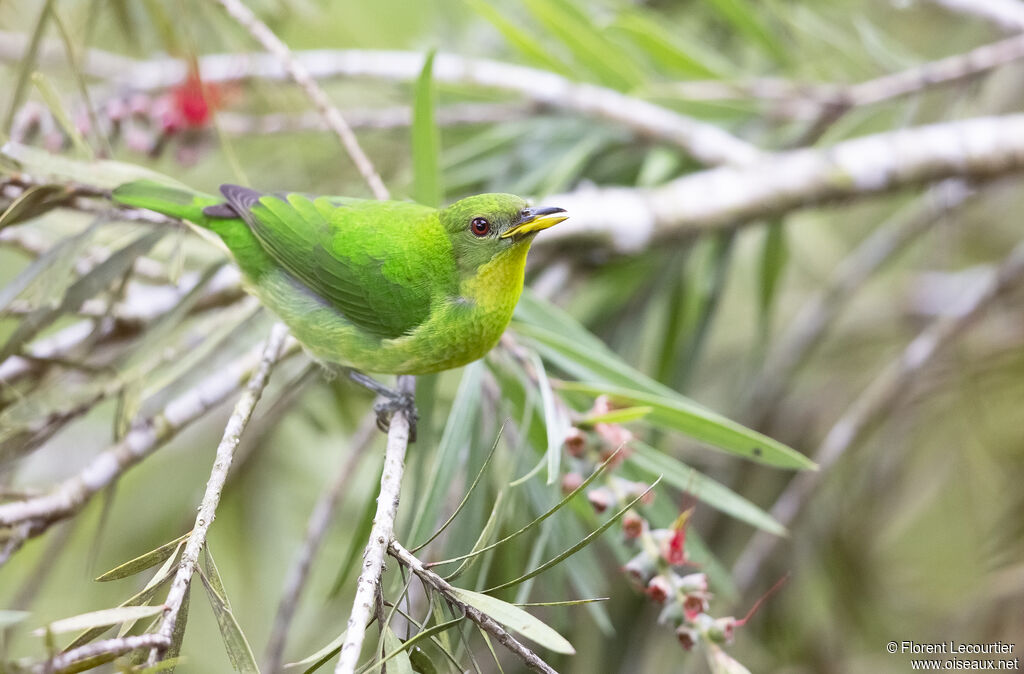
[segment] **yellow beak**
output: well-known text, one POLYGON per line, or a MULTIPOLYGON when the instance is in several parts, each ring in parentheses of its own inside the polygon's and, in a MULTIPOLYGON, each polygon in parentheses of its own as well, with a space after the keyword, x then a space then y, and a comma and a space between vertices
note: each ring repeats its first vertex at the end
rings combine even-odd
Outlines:
POLYGON ((557 207, 547 207, 545 208, 529 208, 524 210, 522 219, 516 224, 505 232, 501 234, 500 238, 507 238, 537 232, 551 227, 565 220, 569 217, 565 210, 557 207))

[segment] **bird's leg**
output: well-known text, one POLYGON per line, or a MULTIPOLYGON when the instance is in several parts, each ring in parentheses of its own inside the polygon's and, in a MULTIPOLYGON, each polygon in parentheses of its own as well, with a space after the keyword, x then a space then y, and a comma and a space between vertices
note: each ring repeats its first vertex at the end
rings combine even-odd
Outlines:
POLYGON ((396 411, 404 412, 409 422, 409 442, 416 442, 416 424, 418 417, 413 394, 403 393, 387 387, 371 377, 355 369, 345 368, 349 378, 360 385, 377 394, 378 398, 373 407, 377 416, 377 426, 384 432, 388 432, 391 418, 396 411))

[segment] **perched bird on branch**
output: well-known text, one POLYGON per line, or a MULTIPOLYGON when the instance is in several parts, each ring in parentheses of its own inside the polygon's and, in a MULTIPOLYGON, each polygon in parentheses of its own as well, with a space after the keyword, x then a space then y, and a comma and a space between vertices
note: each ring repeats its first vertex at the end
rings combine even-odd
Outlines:
POLYGON ((496 344, 510 320, 523 287, 526 256, 536 233, 568 218, 561 208, 530 208, 522 198, 507 194, 485 194, 466 198, 440 210, 412 203, 297 194, 264 194, 236 185, 221 186, 222 198, 150 181, 138 181, 119 186, 112 195, 121 203, 184 219, 219 235, 247 279, 247 288, 283 321, 311 355, 326 365, 345 368, 352 378, 387 399, 377 410, 382 425, 396 409, 406 409, 413 419, 412 401, 361 373, 366 372, 397 374, 424 374, 461 366, 483 356, 496 344))

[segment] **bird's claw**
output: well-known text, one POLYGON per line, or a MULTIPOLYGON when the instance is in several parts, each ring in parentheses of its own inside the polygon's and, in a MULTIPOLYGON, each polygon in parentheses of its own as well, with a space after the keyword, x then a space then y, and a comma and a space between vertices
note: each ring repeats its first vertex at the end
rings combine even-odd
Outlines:
POLYGON ((374 405, 374 409, 378 428, 385 433, 389 432, 391 420, 395 412, 403 412, 409 424, 409 443, 415 442, 418 417, 413 394, 390 391, 378 397, 374 405))

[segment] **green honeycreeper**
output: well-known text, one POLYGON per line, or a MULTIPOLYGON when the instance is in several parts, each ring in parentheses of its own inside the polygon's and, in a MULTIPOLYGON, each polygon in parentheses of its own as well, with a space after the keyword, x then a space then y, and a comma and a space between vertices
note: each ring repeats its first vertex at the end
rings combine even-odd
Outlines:
MULTIPOLYGON (((320 362, 367 372, 398 374, 424 374, 461 366, 483 356, 495 345, 509 322, 523 287, 526 254, 537 233, 568 218, 561 208, 530 208, 522 198, 507 194, 483 194, 463 199, 439 210, 409 202, 295 194, 264 194, 236 185, 222 185, 222 198, 150 181, 138 181, 119 186, 112 194, 117 202, 187 220, 218 235, 242 271, 247 289, 287 325, 295 337, 320 362)), ((388 393, 356 377, 379 393, 388 393)))

